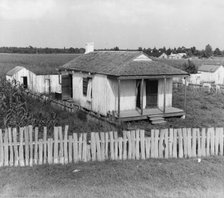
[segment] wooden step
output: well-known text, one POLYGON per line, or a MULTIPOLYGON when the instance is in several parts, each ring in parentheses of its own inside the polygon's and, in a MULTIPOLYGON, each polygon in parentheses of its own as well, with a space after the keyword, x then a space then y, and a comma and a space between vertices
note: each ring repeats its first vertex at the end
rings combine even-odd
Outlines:
POLYGON ((148 117, 152 124, 162 124, 166 123, 166 122, 162 116, 160 115, 156 115, 154 116, 148 116, 148 117))
POLYGON ((164 120, 164 118, 162 117, 150 117, 150 119, 149 117, 150 121, 155 121, 164 120))
POLYGON ((153 126, 155 124, 165 124, 167 122, 164 120, 160 120, 156 121, 152 121, 153 126))

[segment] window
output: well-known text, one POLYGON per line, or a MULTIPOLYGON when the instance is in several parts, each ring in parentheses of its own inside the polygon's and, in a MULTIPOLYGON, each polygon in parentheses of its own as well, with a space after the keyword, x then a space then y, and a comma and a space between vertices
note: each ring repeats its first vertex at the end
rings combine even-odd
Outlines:
POLYGON ((86 78, 83 78, 83 95, 87 97, 87 101, 90 101, 91 103, 92 97, 92 78, 88 78, 90 77, 86 78))
POLYGON ((86 96, 87 96, 88 83, 89 79, 90 78, 83 78, 83 95, 86 96))

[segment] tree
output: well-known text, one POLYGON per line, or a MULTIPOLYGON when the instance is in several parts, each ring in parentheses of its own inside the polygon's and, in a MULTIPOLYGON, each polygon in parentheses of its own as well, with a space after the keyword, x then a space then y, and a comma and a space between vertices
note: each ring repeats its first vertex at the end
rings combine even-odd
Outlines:
POLYGON ((138 51, 143 51, 142 47, 138 47, 138 51))
POLYGON ((219 48, 216 48, 214 51, 214 56, 221 56, 222 54, 222 53, 219 48))
POLYGON ((119 51, 119 46, 118 48, 117 46, 112 49, 115 51, 119 51))
POLYGON ((187 64, 186 61, 183 65, 184 72, 185 71, 189 73, 189 74, 193 74, 197 73, 197 69, 198 70, 196 66, 193 62, 188 59, 188 60, 187 64))
POLYGON ((208 58, 212 56, 213 54, 212 48, 211 45, 209 45, 209 44, 205 46, 204 56, 208 58))

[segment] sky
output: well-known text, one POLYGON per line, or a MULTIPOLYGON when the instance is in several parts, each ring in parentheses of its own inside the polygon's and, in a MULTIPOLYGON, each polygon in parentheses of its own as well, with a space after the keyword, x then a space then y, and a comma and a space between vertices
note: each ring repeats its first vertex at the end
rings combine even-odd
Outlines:
POLYGON ((121 0, 0 0, 0 46, 11 46, 24 47, 28 46, 39 47, 84 47, 87 42, 94 42, 95 48, 97 49, 118 47, 124 49, 135 49, 139 47, 147 48, 160 47, 190 47, 195 46, 199 49, 204 49, 208 43, 215 49, 217 47, 224 49, 224 0, 121 0))

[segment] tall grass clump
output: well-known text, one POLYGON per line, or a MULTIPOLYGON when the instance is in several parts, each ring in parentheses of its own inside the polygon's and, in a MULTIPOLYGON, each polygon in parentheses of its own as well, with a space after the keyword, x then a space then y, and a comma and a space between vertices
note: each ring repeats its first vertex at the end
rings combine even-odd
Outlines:
POLYGON ((20 127, 28 125, 39 126, 37 127, 44 126, 48 126, 46 127, 52 128, 56 123, 56 119, 57 117, 55 113, 50 111, 51 112, 34 112, 30 111, 28 103, 31 102, 25 93, 25 92, 22 86, 18 84, 14 81, 11 83, 2 78, 0 78, 0 126, 1 128, 10 127, 20 127))

